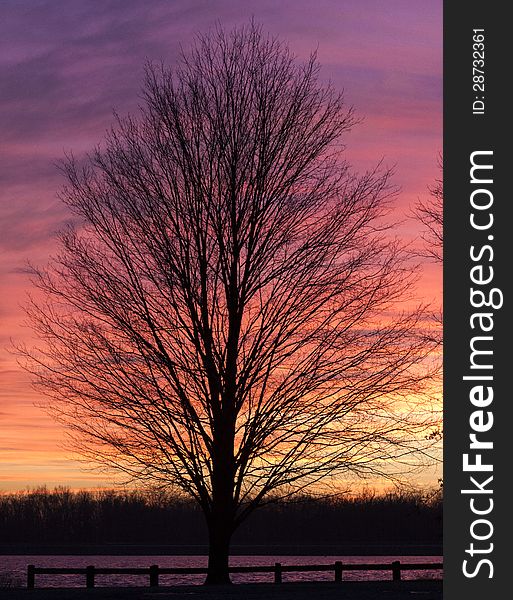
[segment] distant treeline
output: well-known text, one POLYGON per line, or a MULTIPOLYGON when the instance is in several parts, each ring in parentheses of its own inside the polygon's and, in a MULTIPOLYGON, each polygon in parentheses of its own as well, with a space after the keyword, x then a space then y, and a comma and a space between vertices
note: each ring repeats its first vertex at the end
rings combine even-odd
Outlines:
MULTIPOLYGON (((132 491, 71 491, 62 487, 52 490, 40 489, 0 495, 0 537, 3 544, 154 544, 185 545, 206 544, 207 532, 201 511, 190 501, 163 493, 132 491)), ((408 543, 440 543, 442 536, 442 503, 440 495, 415 492, 401 493, 397 492, 380 495, 367 492, 358 497, 303 497, 271 504, 255 512, 236 532, 232 543, 241 545, 290 544, 325 544, 397 542, 408 543)))

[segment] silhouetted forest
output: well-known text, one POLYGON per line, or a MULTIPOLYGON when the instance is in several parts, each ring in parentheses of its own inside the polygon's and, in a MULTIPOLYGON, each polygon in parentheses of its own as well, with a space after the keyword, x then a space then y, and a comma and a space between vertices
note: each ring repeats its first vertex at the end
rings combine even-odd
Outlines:
MULTIPOLYGON (((65 488, 40 489, 0 495, 0 527, 2 544, 134 544, 199 545, 207 543, 207 532, 202 513, 191 501, 156 492, 126 491, 71 491, 65 488)), ((236 532, 233 542, 239 545, 305 544, 384 543, 432 544, 440 542, 442 537, 442 501, 439 493, 423 494, 419 492, 376 494, 368 492, 356 497, 321 498, 306 496, 269 505, 254 513, 236 532)))

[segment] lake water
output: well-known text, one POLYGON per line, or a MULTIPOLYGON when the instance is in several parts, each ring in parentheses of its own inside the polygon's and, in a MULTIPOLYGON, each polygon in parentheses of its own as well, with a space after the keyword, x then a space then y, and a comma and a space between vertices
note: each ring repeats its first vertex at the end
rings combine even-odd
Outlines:
MULTIPOLYGON (((207 563, 206 556, 90 556, 81 556, 17 555, 15 556, 0 556, 0 576, 7 578, 15 585, 26 585, 27 565, 33 564, 37 567, 85 567, 90 564, 99 567, 138 567, 147 568, 154 563, 161 567, 205 567, 207 563)), ((284 565, 294 565, 332 564, 338 560, 346 564, 386 564, 396 560, 406 563, 442 563, 442 556, 253 556, 233 556, 230 562, 231 566, 273 566, 276 561, 284 565)), ((38 575, 36 577, 36 587, 85 587, 85 575, 38 575)), ((96 575, 95 586, 147 586, 149 579, 147 575, 96 575)), ((344 571, 343 578, 349 580, 391 580, 391 570, 386 571, 344 571)), ((283 573, 283 581, 310 581, 333 580, 334 572, 283 573)), ((202 583, 205 575, 159 575, 160 585, 168 585, 202 583)), ((245 573, 232 575, 233 583, 254 582, 273 582, 273 573, 245 573)), ((402 579, 411 579, 442 578, 442 570, 413 570, 401 572, 402 579)))

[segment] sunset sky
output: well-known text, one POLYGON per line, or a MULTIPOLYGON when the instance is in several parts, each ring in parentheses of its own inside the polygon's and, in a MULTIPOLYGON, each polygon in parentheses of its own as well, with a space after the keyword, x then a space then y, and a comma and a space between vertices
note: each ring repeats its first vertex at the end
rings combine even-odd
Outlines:
MULTIPOLYGON (((70 216, 56 196, 64 181, 56 165, 67 151, 80 155, 98 143, 113 120, 112 112, 136 112, 146 59, 174 64, 181 45, 186 49, 195 33, 204 32, 219 21, 226 29, 247 22, 253 16, 266 30, 287 42, 300 60, 317 50, 323 78, 344 91, 346 100, 364 120, 347 137, 347 157, 356 170, 364 170, 383 158, 386 165, 395 166, 394 183, 402 188, 398 201, 405 215, 419 198, 428 198, 428 189, 440 175, 437 160, 442 147, 442 0, 252 0, 92 0, 7 0, 0 3, 0 357, 0 490, 14 490, 42 484, 86 487, 110 484, 106 476, 84 471, 69 451, 63 449, 64 433, 35 403, 39 399, 9 349, 12 341, 31 343, 31 330, 22 326, 24 317, 21 307, 30 288, 25 263, 44 264, 55 248, 53 237, 70 216)), ((428 302, 441 299, 441 267, 426 264, 421 293, 428 302)), ((419 234, 419 224, 410 218, 401 231, 413 241, 419 234)), ((430 468, 421 481, 436 481, 439 472, 430 468)))

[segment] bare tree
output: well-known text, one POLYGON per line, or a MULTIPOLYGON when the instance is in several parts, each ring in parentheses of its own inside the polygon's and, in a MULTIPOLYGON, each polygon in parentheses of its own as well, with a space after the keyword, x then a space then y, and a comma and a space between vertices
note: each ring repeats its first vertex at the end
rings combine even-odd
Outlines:
POLYGON ((60 252, 45 269, 35 270, 35 282, 46 300, 32 302, 27 309, 43 344, 27 353, 29 369, 51 401, 51 410, 74 431, 81 451, 93 459, 120 470, 136 481, 171 486, 195 498, 206 516, 210 543, 207 583, 229 582, 228 561, 231 533, 257 506, 329 477, 399 474, 423 450, 432 415, 415 403, 433 372, 426 359, 436 343, 424 333, 423 308, 410 309, 415 271, 384 219, 395 194, 387 171, 380 169, 356 177, 342 158, 341 136, 355 124, 353 112, 330 86, 320 85, 315 57, 299 65, 285 46, 252 25, 227 33, 220 29, 198 41, 174 73, 163 67, 148 66, 140 117, 118 118, 102 148, 97 148, 82 167, 72 157, 64 163, 68 182, 61 196, 80 221, 60 234, 60 252))
MULTIPOLYGON (((414 208, 413 215, 424 226, 425 230, 421 236, 425 246, 417 252, 417 256, 439 263, 443 263, 443 177, 436 180, 434 185, 429 187, 430 200, 419 200, 414 208)), ((430 439, 440 442, 443 438, 443 428, 441 424, 429 434, 430 439)), ((439 327, 443 327, 443 319, 442 308, 433 315, 433 320, 439 327)), ((443 172, 443 158, 441 153, 438 158, 438 167, 443 172)), ((439 492, 441 495, 443 488, 443 479, 439 478, 439 492)), ((439 331, 440 341, 443 340, 439 331)))
MULTIPOLYGON (((425 231, 422 238, 426 244, 419 254, 419 255, 441 263, 443 259, 443 179, 438 179, 433 186, 429 188, 430 195, 430 199, 426 201, 420 199, 414 209, 414 215, 425 227, 425 231)), ((442 159, 440 156, 439 161, 439 166, 442 170, 442 159)))

